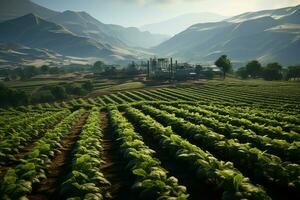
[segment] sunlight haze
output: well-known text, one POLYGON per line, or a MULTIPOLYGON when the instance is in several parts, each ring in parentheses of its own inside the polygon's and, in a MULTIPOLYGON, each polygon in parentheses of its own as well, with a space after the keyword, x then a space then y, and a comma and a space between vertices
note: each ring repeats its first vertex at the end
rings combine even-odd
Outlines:
POLYGON ((33 0, 34 2, 52 9, 60 11, 68 10, 85 11, 104 23, 119 24, 125 26, 133 26, 138 27, 144 25, 158 22, 181 15, 189 13, 209 12, 219 14, 225 16, 232 16, 245 12, 269 9, 273 9, 283 7, 293 6, 300 4, 300 0, 251 0, 247 1, 241 0, 228 0, 224 1, 212 0, 91 0, 87 1, 79 0, 33 0))

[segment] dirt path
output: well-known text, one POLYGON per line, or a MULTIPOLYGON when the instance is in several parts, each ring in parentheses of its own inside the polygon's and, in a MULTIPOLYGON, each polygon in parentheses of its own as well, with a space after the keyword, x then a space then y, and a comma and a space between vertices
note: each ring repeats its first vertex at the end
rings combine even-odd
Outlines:
POLYGON ((111 184, 111 186, 109 190, 113 200, 125 200, 134 199, 130 191, 130 187, 132 186, 132 179, 125 169, 127 163, 123 159, 121 154, 120 156, 119 145, 117 141, 116 137, 113 133, 110 126, 108 118, 108 114, 105 112, 101 112, 100 115, 101 124, 103 132, 103 142, 102 140, 103 151, 102 158, 106 163, 101 166, 101 170, 106 178, 111 184))
POLYGON ((62 180, 70 170, 70 164, 73 158, 72 154, 72 150, 74 149, 76 142, 80 134, 82 127, 85 123, 88 115, 88 113, 86 113, 81 116, 79 120, 72 128, 68 135, 64 139, 62 148, 59 149, 61 152, 54 157, 50 166, 47 171, 47 179, 45 179, 39 184, 36 187, 28 198, 32 200, 37 200, 56 199, 57 189, 62 181, 62 180))

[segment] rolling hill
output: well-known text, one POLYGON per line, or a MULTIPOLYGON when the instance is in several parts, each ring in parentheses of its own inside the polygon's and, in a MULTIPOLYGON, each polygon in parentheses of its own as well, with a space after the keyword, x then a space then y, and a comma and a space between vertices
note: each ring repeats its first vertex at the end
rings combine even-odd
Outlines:
POLYGON ((184 31, 158 46, 153 49, 157 54, 176 57, 180 59, 195 62, 213 62, 219 55, 226 54, 238 63, 243 63, 249 60, 257 59, 264 63, 271 62, 279 62, 286 65, 299 64, 300 62, 298 52, 300 52, 300 19, 300 6, 293 7, 248 13, 233 17, 224 21, 212 23, 202 23, 193 25, 184 31))

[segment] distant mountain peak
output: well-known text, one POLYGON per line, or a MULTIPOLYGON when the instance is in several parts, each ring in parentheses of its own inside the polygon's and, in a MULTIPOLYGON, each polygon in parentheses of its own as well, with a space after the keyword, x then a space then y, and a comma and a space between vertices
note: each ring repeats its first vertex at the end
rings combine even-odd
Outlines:
POLYGON ((29 0, 0 0, 0 21, 4 21, 12 19, 29 14, 29 13, 33 13, 45 19, 51 17, 52 17, 58 14, 58 12, 54 11, 38 5, 29 0))
POLYGON ((20 19, 24 18, 22 19, 27 19, 36 24, 39 24, 42 19, 40 17, 33 13, 29 13, 29 14, 22 16, 24 17, 18 18, 20 19))
MULTIPOLYGON (((39 25, 43 23, 47 23, 46 21, 41 18, 37 15, 33 13, 30 13, 23 16, 7 21, 8 22, 12 24, 14 24, 20 27, 24 27, 25 28, 27 27, 39 25)), ((7 22, 2 22, 5 23, 7 22)))

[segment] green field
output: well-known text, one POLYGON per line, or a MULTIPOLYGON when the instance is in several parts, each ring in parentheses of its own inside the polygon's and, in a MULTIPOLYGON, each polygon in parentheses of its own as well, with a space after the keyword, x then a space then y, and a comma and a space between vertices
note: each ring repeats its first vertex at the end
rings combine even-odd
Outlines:
POLYGON ((227 80, 195 81, 167 84, 163 87, 149 87, 144 82, 127 82, 122 84, 102 82, 95 83, 100 92, 89 96, 62 102, 39 104, 1 110, 0 131, 0 199, 119 199, 171 199, 222 199, 226 200, 247 199, 263 200, 272 199, 279 200, 300 199, 300 82, 241 81, 234 79, 227 80))

